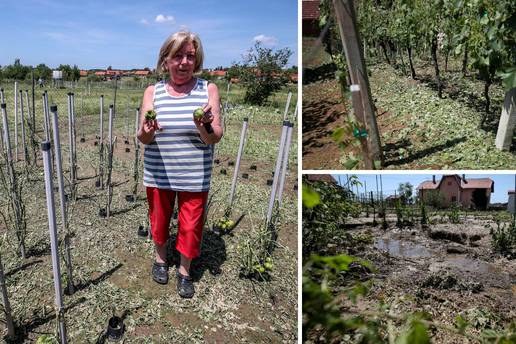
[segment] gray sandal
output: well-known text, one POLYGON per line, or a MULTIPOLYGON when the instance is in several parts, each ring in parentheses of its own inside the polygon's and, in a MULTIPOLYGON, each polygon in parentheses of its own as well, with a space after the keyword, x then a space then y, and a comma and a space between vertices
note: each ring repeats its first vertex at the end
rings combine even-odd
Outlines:
POLYGON ((152 276, 154 281, 160 284, 167 284, 169 276, 168 275, 169 267, 167 263, 162 263, 154 262, 152 269, 152 276))
POLYGON ((195 292, 195 291, 192 278, 190 276, 186 276, 182 275, 179 271, 176 271, 177 281, 177 290, 179 295, 184 298, 192 298, 195 292))

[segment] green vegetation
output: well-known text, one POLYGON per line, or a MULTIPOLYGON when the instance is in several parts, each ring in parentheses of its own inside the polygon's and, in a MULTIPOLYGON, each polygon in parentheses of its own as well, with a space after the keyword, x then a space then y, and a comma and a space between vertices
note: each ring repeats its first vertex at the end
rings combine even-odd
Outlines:
POLYGON ((292 52, 287 48, 280 49, 276 51, 272 49, 264 47, 259 43, 256 43, 248 52, 244 57, 242 62, 233 65, 228 72, 228 77, 237 77, 240 81, 246 90, 244 101, 252 105, 264 105, 268 98, 275 92, 283 88, 289 82, 289 73, 284 69, 292 52))

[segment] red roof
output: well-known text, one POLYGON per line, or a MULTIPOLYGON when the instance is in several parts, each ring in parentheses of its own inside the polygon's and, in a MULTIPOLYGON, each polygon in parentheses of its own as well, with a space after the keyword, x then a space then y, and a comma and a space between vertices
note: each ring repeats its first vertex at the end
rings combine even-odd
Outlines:
POLYGON ((444 175, 441 180, 435 183, 435 184, 431 181, 425 181, 420 184, 417 189, 421 190, 422 189, 430 190, 434 189, 438 189, 442 181, 447 177, 451 177, 455 178, 459 182, 460 180, 460 185, 461 189, 487 189, 492 188, 494 182, 489 178, 468 178, 464 179, 458 175, 444 175))
POLYGON ((319 5, 320 1, 318 0, 303 0, 302 3, 302 19, 314 19, 318 20, 320 12, 319 11, 319 5))
POLYGON ((88 71, 84 70, 80 70, 80 76, 87 76, 88 75, 88 71))
POLYGON ((226 75, 226 71, 220 70, 216 70, 218 71, 210 71, 208 74, 212 76, 222 76, 222 77, 226 75))
POLYGON ((135 71, 134 74, 135 75, 146 76, 150 74, 150 71, 144 70, 137 70, 139 71, 135 71))
POLYGON ((329 174, 308 174, 307 177, 309 181, 323 181, 327 182, 336 183, 336 180, 329 174))
POLYGON ((106 75, 106 72, 102 71, 98 71, 94 73, 96 74, 94 75, 101 76, 102 76, 106 75))

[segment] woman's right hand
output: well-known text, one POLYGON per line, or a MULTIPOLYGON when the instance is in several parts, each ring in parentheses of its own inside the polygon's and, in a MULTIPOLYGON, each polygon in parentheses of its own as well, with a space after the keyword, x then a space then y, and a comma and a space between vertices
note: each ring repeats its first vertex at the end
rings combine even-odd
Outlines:
POLYGON ((140 111, 140 128, 138 132, 138 139, 144 144, 150 144, 154 139, 154 135, 156 130, 162 130, 162 127, 156 119, 152 120, 146 120, 145 115, 149 110, 153 110, 153 103, 154 85, 151 85, 145 90, 141 108, 140 111))

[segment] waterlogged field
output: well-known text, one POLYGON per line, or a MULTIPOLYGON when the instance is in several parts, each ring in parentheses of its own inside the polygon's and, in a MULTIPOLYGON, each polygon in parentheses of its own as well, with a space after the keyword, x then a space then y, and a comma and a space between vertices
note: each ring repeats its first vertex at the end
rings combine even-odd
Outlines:
POLYGON ((342 192, 333 194, 320 184, 309 184, 312 191, 320 194, 320 203, 313 207, 313 197, 307 190, 303 194, 303 342, 308 343, 332 342, 336 343, 513 343, 515 339, 516 299, 516 230, 507 211, 465 211, 456 209, 435 210, 429 207, 386 205, 386 210, 381 212, 381 206, 348 201, 342 192))
MULTIPOLYGON (((114 89, 74 89, 77 129, 78 198, 69 203, 69 211, 75 294, 64 296, 65 316, 69 343, 87 343, 104 342, 108 319, 115 315, 122 317, 125 325, 124 343, 235 342, 295 342, 297 337, 297 139, 293 135, 282 205, 276 227, 279 231, 277 245, 272 255, 273 267, 262 280, 242 277, 242 245, 258 235, 263 226, 271 189, 266 182, 272 178, 279 143, 287 90, 274 95, 267 107, 251 107, 241 104, 242 90, 232 87, 229 97, 225 136, 216 147, 216 158, 220 162, 214 165, 211 190, 211 199, 199 258, 193 261, 192 272, 197 292, 192 300, 184 300, 177 295, 173 267, 169 284, 164 287, 152 281, 153 242, 136 234, 139 226, 146 227, 147 206, 144 189, 140 180, 136 202, 126 202, 125 196, 131 193, 134 152, 133 138, 136 107, 140 104, 143 89, 118 89, 114 130, 117 140, 114 152, 112 216, 106 219, 99 216, 99 210, 106 207, 106 191, 95 188, 98 165, 98 146, 94 145, 98 131, 99 95, 104 94, 104 131, 106 136, 108 107, 114 97, 114 89), (249 117, 248 137, 241 163, 236 195, 231 218, 235 221, 242 219, 229 234, 217 235, 211 231, 211 225, 223 216, 227 206, 243 117, 249 117), (242 178, 243 173, 249 174, 247 179, 242 178)), ((27 216, 27 260, 19 258, 16 237, 0 222, 3 239, 2 258, 18 342, 34 342, 44 335, 54 337, 56 329, 56 320, 47 213, 41 155, 38 151, 37 167, 30 167, 27 176, 21 154, 16 166, 22 184, 27 216)), ((72 89, 48 89, 50 104, 58 104, 65 179, 69 179, 67 102, 66 95, 72 89)), ((36 88, 36 109, 37 141, 43 138, 41 89, 36 88)), ((4 86, 10 124, 13 119, 13 85, 4 86)), ((179 255, 173 250, 177 222, 173 219, 169 255, 172 263, 176 263, 179 255)), ((59 235, 62 240, 59 200, 55 195, 59 235)), ((66 285, 65 266, 61 256, 62 285, 66 285)), ((226 98, 226 85, 219 88, 224 105, 226 98)), ((292 96, 290 114, 292 118, 296 97, 292 96)), ((5 210, 6 199, 2 199, 2 206, 5 210)), ((14 129, 11 124, 11 142, 14 129)))

